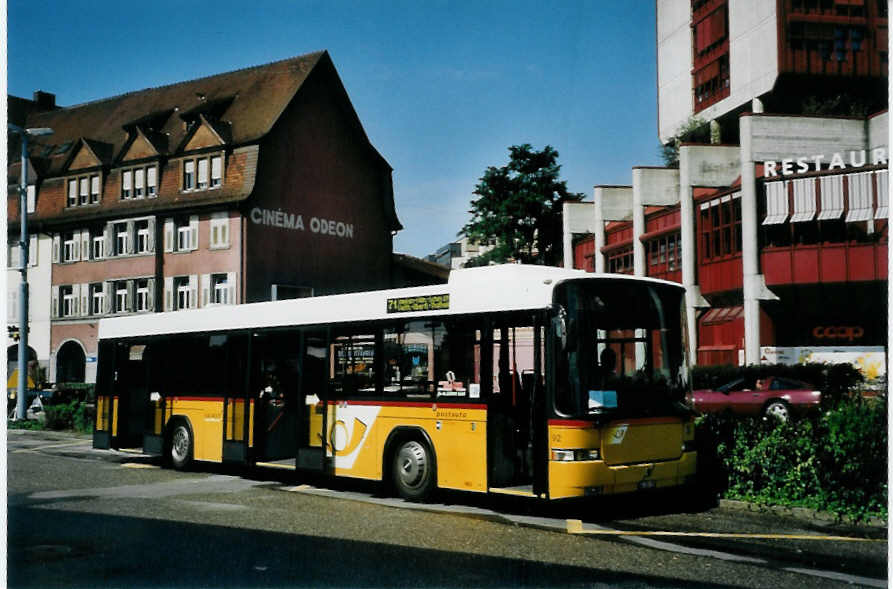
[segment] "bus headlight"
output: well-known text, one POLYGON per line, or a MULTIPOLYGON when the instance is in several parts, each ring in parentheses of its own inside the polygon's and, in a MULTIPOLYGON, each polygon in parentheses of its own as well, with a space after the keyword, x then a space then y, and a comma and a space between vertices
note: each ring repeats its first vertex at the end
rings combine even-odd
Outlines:
POLYGON ((551 449, 551 460, 554 461, 566 462, 581 461, 591 461, 600 459, 600 453, 599 449, 551 449))

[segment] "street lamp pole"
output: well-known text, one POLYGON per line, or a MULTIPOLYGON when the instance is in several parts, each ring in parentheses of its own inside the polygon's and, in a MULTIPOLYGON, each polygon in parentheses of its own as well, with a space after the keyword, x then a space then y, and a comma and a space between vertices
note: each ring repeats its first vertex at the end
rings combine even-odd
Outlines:
POLYGON ((27 366, 28 350, 28 293, 27 270, 29 258, 29 238, 27 224, 27 192, 28 180, 27 175, 28 137, 49 135, 53 133, 52 129, 46 128, 24 128, 8 123, 8 129, 21 136, 21 170, 19 190, 20 196, 19 214, 20 218, 20 269, 21 279, 19 301, 18 383, 15 419, 20 420, 25 418, 26 406, 25 408, 28 374, 27 366))

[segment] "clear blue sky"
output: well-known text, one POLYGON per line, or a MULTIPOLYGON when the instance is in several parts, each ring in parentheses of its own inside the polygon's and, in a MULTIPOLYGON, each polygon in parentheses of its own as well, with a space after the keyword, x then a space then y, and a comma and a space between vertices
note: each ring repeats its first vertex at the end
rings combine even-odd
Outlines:
POLYGON ((474 187, 487 166, 506 164, 508 145, 555 146, 569 190, 591 197, 594 184, 630 184, 633 165, 658 165, 654 0, 632 0, 625 2, 569 0, 547 2, 343 1, 157 2, 8 0, 8 92, 29 99, 35 89, 56 93, 58 104, 67 106, 127 92, 266 63, 322 49, 328 49, 371 141, 393 167, 397 212, 405 228, 395 239, 395 251, 422 256, 453 240, 465 221, 474 187))

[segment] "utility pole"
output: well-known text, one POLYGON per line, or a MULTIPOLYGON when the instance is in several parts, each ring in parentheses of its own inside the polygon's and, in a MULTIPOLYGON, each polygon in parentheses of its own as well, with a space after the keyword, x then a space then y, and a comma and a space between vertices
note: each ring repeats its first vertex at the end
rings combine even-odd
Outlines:
POLYGON ((52 135, 53 130, 48 128, 24 128, 8 123, 8 129, 19 135, 21 139, 21 171, 19 188, 20 198, 19 214, 20 218, 20 269, 21 279, 19 301, 19 316, 18 371, 18 383, 15 419, 20 420, 25 418, 26 406, 25 408, 28 374, 28 293, 27 270, 29 258, 29 238, 27 224, 27 189, 28 137, 52 135))

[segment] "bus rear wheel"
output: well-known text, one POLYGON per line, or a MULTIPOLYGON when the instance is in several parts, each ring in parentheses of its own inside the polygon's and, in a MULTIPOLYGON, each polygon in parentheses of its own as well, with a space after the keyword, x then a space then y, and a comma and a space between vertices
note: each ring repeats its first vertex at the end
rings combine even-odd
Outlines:
POLYGON ((190 429, 186 423, 182 421, 177 421, 173 426, 169 434, 168 453, 171 465, 178 470, 184 470, 188 468, 192 462, 194 445, 193 437, 190 429))
POLYGON ((430 495, 436 483, 436 469, 432 453, 426 445, 416 440, 408 440, 400 444, 394 454, 393 466, 392 471, 394 484, 399 495, 405 499, 412 501, 421 501, 430 495))

